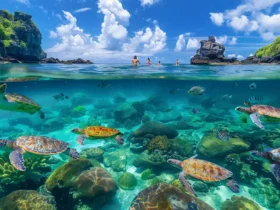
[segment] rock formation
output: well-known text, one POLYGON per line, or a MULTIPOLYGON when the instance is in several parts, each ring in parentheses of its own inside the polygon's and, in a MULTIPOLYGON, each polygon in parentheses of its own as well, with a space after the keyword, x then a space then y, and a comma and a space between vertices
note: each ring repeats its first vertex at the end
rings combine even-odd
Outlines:
POLYGON ((41 58, 40 63, 45 63, 60 64, 92 64, 94 63, 89 60, 84 60, 80 58, 71 60, 63 61, 65 60, 60 60, 56 58, 51 57, 49 58, 42 59, 41 58))
POLYGON ((0 10, 0 60, 5 61, 18 62, 17 60, 25 62, 37 62, 41 59, 46 57, 46 53, 43 52, 41 48, 41 42, 42 36, 39 30, 32 20, 32 16, 21 12, 15 12, 14 15, 4 10, 0 10))
POLYGON ((225 46, 216 42, 215 37, 211 36, 210 35, 208 40, 203 40, 199 43, 201 43, 201 47, 197 50, 196 54, 191 60, 191 64, 193 64, 197 65, 202 64, 227 63, 233 63, 237 62, 237 59, 235 58, 227 58, 224 56, 225 46))

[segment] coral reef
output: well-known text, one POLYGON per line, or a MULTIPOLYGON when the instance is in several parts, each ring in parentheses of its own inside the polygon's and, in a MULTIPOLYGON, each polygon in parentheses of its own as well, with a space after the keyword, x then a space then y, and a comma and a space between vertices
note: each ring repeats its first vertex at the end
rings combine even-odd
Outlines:
POLYGON ((55 202, 54 200, 50 200, 49 197, 40 194, 36 191, 28 190, 18 190, 13 192, 1 199, 0 200, 0 210, 8 210, 6 209, 15 210, 44 210, 56 210, 55 202))
POLYGON ((85 115, 86 114, 86 110, 85 107, 81 106, 78 106, 72 109, 72 115, 70 116, 77 118, 85 115))
POLYGON ((127 158, 126 157, 125 150, 120 149, 112 152, 105 153, 104 156, 104 165, 107 167, 112 167, 113 170, 117 172, 124 171, 126 171, 127 158))
POLYGON ((136 177, 132 174, 128 172, 127 172, 123 174, 119 177, 118 182, 119 187, 123 189, 124 190, 133 190, 137 185, 137 181, 136 177))
POLYGON ((171 145, 167 137, 165 136, 158 136, 148 142, 147 147, 148 151, 152 152, 153 151, 158 150, 163 151, 167 151, 169 150, 171 145))
POLYGON ((141 175, 141 179, 143 180, 147 180, 155 178, 156 175, 155 175, 151 169, 147 169, 143 171, 141 175))
POLYGON ((104 150, 100 148, 88 148, 84 150, 83 149, 80 155, 83 156, 84 156, 88 159, 94 158, 98 160, 102 159, 104 152, 104 150))
POLYGON ((231 199, 226 200, 223 204, 221 210, 261 210, 260 206, 251 200, 248 199, 242 196, 240 197, 236 196, 232 196, 231 199))

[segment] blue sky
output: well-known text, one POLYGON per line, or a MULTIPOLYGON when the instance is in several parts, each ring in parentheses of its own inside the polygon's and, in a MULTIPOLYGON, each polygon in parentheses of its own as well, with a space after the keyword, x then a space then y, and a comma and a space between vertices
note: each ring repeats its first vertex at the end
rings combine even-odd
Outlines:
POLYGON ((52 56, 62 59, 71 59, 79 57, 92 60, 97 63, 124 63, 131 61, 132 56, 137 55, 144 62, 147 57, 151 57, 153 62, 172 63, 178 58, 182 63, 188 63, 198 47, 200 40, 206 39, 210 35, 216 36, 218 42, 226 45, 226 56, 247 57, 261 47, 273 41, 280 34, 280 0, 234 0, 229 1, 221 0, 198 0, 194 1, 180 0, 10 0, 0 2, 0 8, 5 9, 12 13, 18 10, 32 15, 43 36, 42 47, 48 53, 48 57, 52 56))

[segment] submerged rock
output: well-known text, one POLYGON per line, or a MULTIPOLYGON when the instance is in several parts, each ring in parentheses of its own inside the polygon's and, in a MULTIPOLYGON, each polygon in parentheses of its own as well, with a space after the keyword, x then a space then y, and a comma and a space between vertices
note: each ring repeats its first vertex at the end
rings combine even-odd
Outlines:
POLYGON ((181 113, 177 110, 173 110, 169 112, 162 112, 156 115, 154 119, 157 121, 163 122, 164 123, 180 120, 181 116, 181 113))
POLYGON ((154 121, 149 121, 145 123, 139 128, 134 132, 134 136, 137 137, 144 137, 149 134, 151 134, 155 136, 159 136, 159 135, 163 136, 167 136, 170 139, 174 138, 178 136, 178 133, 173 127, 160 122, 154 121))
POLYGON ((148 209, 161 210, 165 209, 168 210, 177 209, 184 210, 188 210, 188 203, 194 201, 195 201, 199 210, 215 210, 211 206, 199 199, 183 192, 179 189, 171 185, 162 183, 158 183, 147 188, 140 192, 134 199, 129 209, 130 210, 150 210, 148 209))
POLYGON ((30 190, 17 190, 4 197, 0 200, 0 210, 8 210, 6 209, 13 210, 42 210, 55 210, 57 209, 55 205, 55 200, 51 199, 50 201, 49 197, 40 194, 36 191, 30 190))
POLYGON ((218 138, 216 133, 215 132, 211 132, 206 134, 198 145, 197 150, 199 155, 204 155, 202 156, 210 157, 225 156, 232 153, 240 153, 246 151, 250 148, 250 144, 237 137, 230 138, 228 141, 224 141, 218 138))

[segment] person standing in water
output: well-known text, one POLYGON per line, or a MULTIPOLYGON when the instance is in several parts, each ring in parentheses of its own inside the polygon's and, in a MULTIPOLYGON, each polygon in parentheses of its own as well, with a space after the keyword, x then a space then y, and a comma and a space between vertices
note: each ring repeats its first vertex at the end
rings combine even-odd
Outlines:
POLYGON ((161 62, 159 60, 157 65, 161 65, 161 62))
POLYGON ((177 67, 179 64, 179 60, 177 58, 176 65, 177 67))
POLYGON ((140 65, 140 62, 137 57, 138 56, 134 56, 133 61, 132 59, 132 64, 133 66, 137 66, 139 62, 140 65))
POLYGON ((147 65, 150 65, 151 63, 151 61, 149 57, 146 62, 147 65))

